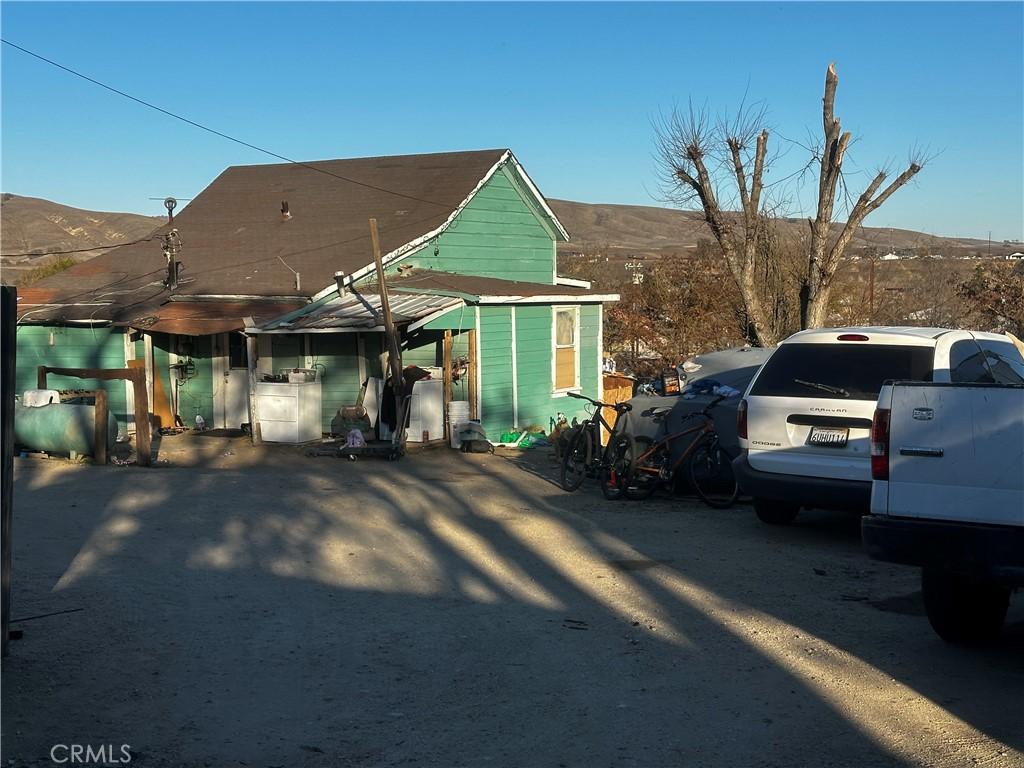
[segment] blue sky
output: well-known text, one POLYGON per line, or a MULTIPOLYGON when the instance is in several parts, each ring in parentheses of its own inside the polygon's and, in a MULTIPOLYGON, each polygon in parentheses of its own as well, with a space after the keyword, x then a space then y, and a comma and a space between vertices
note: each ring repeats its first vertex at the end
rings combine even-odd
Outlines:
MULTIPOLYGON (((735 107, 743 96, 766 103, 774 146, 787 152, 768 178, 781 178, 806 160, 802 149, 785 141, 820 135, 822 83, 827 62, 836 60, 840 78, 837 114, 858 139, 849 156, 850 185, 860 188, 879 165, 905 163, 911 147, 926 146, 935 156, 917 179, 868 219, 867 225, 999 239, 1024 237, 1024 3, 757 3, 560 4, 36 3, 2 3, 2 37, 144 99, 260 146, 300 160, 511 146, 546 196, 584 201, 658 205, 650 120, 662 111, 691 100, 715 110, 735 107)), ((193 197, 228 165, 274 161, 161 115, 2 46, 2 190, 92 209, 161 214, 162 205, 149 197, 193 197)), ((788 192, 793 216, 813 203, 814 182, 788 192)))

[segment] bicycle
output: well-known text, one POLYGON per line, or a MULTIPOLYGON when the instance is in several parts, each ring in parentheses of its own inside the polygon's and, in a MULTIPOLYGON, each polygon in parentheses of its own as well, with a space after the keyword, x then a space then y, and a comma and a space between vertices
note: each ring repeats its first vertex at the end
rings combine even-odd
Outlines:
POLYGON ((602 491, 608 499, 614 499, 621 495, 622 485, 620 478, 628 474, 631 458, 623 449, 624 436, 616 431, 621 415, 633 409, 629 403, 610 404, 601 402, 577 393, 569 392, 568 396, 587 401, 596 407, 591 417, 582 423, 570 440, 562 460, 560 481, 564 491, 575 491, 580 487, 588 474, 600 474, 602 491), (609 425, 602 413, 604 407, 614 408, 616 417, 614 425, 609 425), (607 446, 602 449, 600 438, 602 425, 610 434, 607 446))
MULTIPOLYGON (((649 498, 661 485, 671 483, 684 463, 690 485, 700 499, 713 508, 723 509, 732 506, 739 494, 739 487, 731 467, 733 457, 722 447, 710 411, 727 397, 719 395, 700 411, 689 414, 683 418, 685 422, 699 417, 700 423, 656 440, 646 436, 632 437, 633 446, 630 450, 635 459, 631 461, 628 474, 623 482, 623 493, 628 499, 641 500, 649 498), (673 462, 671 447, 674 442, 689 435, 695 435, 680 455, 673 462)), ((655 418, 663 417, 672 409, 662 408, 651 411, 655 418)))

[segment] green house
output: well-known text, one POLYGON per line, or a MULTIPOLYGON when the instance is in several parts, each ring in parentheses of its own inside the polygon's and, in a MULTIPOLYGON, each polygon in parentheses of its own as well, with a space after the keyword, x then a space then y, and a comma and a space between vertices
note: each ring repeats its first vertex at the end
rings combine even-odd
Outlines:
MULTIPOLYGON (((36 387, 36 367, 108 368, 145 367, 152 414, 162 425, 176 418, 191 427, 199 415, 208 426, 232 428, 251 421, 249 365, 261 376, 290 368, 316 368, 320 376, 322 432, 328 433, 340 407, 356 403, 363 382, 386 371, 386 347, 368 220, 375 219, 405 366, 443 367, 446 360, 472 363, 457 370, 450 398, 467 401, 492 438, 515 427, 548 426, 557 413, 582 416, 582 401, 567 397, 572 391, 601 398, 602 304, 619 297, 594 293, 587 284, 557 275, 556 244, 570 236, 509 149, 230 167, 147 241, 119 247, 34 285, 19 295, 18 390, 36 387)), ((126 431, 131 432, 132 391, 121 382, 94 382, 50 376, 55 388, 107 388, 111 408, 126 431)))

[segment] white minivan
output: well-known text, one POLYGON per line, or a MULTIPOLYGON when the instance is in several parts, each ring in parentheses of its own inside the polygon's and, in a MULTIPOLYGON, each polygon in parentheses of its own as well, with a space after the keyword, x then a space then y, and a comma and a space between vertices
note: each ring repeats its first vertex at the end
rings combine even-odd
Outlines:
POLYGON ((806 330, 793 335, 780 344, 752 380, 739 407, 737 427, 741 453, 732 465, 743 492, 753 497, 756 514, 765 523, 781 525, 791 523, 802 507, 868 512, 871 492, 870 433, 873 411, 884 380, 989 383, 1024 383, 1024 359, 1009 338, 1000 334, 932 328, 900 327, 862 327, 806 330))

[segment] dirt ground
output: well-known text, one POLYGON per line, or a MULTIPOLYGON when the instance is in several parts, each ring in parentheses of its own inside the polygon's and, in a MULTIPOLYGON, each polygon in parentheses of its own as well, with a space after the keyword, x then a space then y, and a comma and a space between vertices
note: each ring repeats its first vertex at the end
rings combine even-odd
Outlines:
POLYGON ((157 468, 93 467, 59 461, 17 460, 13 617, 24 638, 13 642, 3 668, 2 765, 48 765, 53 744, 129 747, 138 766, 809 766, 1018 766, 1024 764, 1024 600, 1016 600, 1002 644, 982 651, 950 648, 933 635, 923 615, 915 570, 870 561, 861 553, 857 521, 845 515, 811 511, 786 530, 763 526, 745 506, 722 512, 668 497, 646 503, 604 501, 593 484, 572 495, 553 485, 554 467, 545 451, 468 456, 440 448, 393 462, 308 458, 290 448, 253 448, 244 441, 183 435, 162 440, 157 468))

